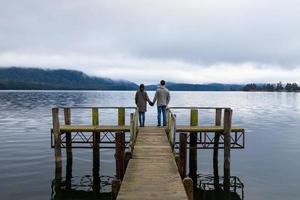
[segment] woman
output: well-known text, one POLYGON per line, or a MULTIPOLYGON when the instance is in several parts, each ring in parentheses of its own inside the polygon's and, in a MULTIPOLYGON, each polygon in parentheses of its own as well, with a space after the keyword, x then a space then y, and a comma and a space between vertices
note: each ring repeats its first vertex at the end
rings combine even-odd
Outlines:
POLYGON ((139 118, 140 126, 143 127, 144 127, 145 121, 145 113, 147 110, 147 101, 152 107, 153 103, 149 100, 147 92, 145 90, 144 84, 141 84, 138 91, 136 93, 135 98, 135 102, 137 106, 139 113, 139 118))

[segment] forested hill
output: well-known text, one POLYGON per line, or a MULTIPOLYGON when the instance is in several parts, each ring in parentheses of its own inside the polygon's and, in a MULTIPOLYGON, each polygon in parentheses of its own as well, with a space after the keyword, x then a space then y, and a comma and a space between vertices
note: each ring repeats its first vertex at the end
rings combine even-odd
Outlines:
MULTIPOLYGON (((12 67, 7 68, 0 68, 0 90, 70 90, 135 90, 139 87, 137 84, 129 81, 123 80, 114 80, 107 78, 95 77, 89 76, 82 72, 78 71, 61 69, 57 70, 30 68, 12 67)), ((236 91, 242 89, 243 85, 223 84, 214 83, 208 84, 197 84, 175 83, 167 82, 167 86, 169 90, 174 91, 236 91)), ((156 90, 158 85, 149 85, 145 87, 148 90, 156 90)))
POLYGON ((127 81, 120 80, 113 80, 108 78, 92 77, 85 74, 79 71, 59 69, 60 70, 48 70, 32 68, 25 68, 12 67, 8 68, 0 68, 0 89, 5 89, 44 90, 134 90, 138 87, 135 83, 127 81))
MULTIPOLYGON (((89 76, 82 72, 78 71, 61 69, 57 70, 30 68, 11 67, 7 68, 0 68, 0 90, 9 90, 7 89, 16 90, 135 90, 139 87, 137 84, 129 81, 123 80, 114 80, 107 78, 95 77, 89 76)), ((210 84, 196 84, 174 83, 167 81, 167 86, 169 90, 174 91, 236 91, 242 89, 243 85, 223 84, 214 83, 210 84)), ((156 90, 158 85, 147 85, 146 88, 148 90, 156 90)))
MULTIPOLYGON (((202 84, 196 84, 178 83, 168 83, 167 86, 168 89, 172 91, 240 91, 243 87, 243 85, 233 84, 222 84, 218 83, 202 84)), ((149 85, 145 87, 147 88, 145 89, 151 90, 155 90, 157 89, 157 85, 149 85)))

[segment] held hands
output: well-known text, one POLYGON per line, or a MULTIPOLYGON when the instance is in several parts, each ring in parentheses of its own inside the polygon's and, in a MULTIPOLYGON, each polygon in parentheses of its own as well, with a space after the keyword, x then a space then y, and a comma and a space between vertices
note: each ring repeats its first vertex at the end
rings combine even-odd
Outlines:
POLYGON ((152 102, 149 103, 150 106, 154 106, 154 103, 152 102))

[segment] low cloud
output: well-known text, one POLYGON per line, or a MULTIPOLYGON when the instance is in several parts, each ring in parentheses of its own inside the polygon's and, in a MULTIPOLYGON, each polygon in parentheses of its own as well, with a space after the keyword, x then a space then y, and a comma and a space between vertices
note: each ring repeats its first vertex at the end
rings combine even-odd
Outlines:
POLYGON ((36 67, 48 69, 58 69, 63 68, 83 71, 92 76, 96 76, 109 77, 115 79, 125 79, 139 83, 143 82, 149 84, 155 83, 162 79, 174 82, 199 83, 243 83, 258 82, 262 83, 267 82, 276 82, 280 81, 287 82, 298 82, 300 79, 300 67, 290 69, 286 69, 282 67, 273 65, 265 65, 254 63, 242 63, 238 64, 228 63, 219 63, 202 66, 176 60, 153 60, 118 56, 110 57, 104 57, 87 55, 71 54, 66 55, 32 54, 1 53, 0 56, 0 63, 4 66, 15 66, 36 67))
POLYGON ((153 82, 160 78, 184 82, 226 82, 235 83, 254 82, 295 81, 300 82, 300 78, 296 74, 300 68, 300 26, 298 26, 300 19, 300 2, 296 1, 291 2, 266 0, 232 0, 222 1, 216 0, 188 1, 172 0, 158 1, 148 0, 144 1, 134 0, 125 1, 105 0, 91 0, 83 1, 59 0, 45 1, 41 0, 11 1, 0 0, 0 66, 22 66, 52 68, 67 68, 81 70, 91 75, 108 76, 114 78, 129 79, 138 82, 142 81, 153 82))

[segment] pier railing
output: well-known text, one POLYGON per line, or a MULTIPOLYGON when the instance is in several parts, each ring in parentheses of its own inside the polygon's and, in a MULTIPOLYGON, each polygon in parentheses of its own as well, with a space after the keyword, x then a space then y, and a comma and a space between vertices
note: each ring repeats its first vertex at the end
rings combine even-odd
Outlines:
MULTIPOLYGON (((167 113, 167 117, 168 121, 167 130, 168 135, 171 144, 174 149, 179 149, 179 134, 184 132, 189 133, 194 132, 198 134, 197 145, 197 149, 214 149, 215 143, 215 139, 219 140, 218 141, 218 148, 224 149, 224 135, 223 133, 225 125, 225 110, 231 110, 230 112, 232 113, 232 109, 225 107, 169 107, 167 113), (215 112, 214 122, 211 122, 215 125, 207 125, 198 123, 198 114, 203 110, 210 110, 215 112), (186 125, 180 124, 176 118, 179 119, 179 116, 176 116, 179 110, 183 110, 190 111, 190 124, 186 125), (218 136, 221 138, 216 138, 218 136), (220 134, 213 134, 218 133, 220 134)), ((230 145, 231 149, 243 149, 245 146, 245 133, 243 128, 235 127, 231 127, 230 134, 230 145)), ((189 143, 189 139, 187 142, 189 143)))
MULTIPOLYGON (((61 179, 62 167, 61 149, 65 147, 67 155, 67 166, 72 164, 72 148, 93 148, 93 177, 99 177, 100 152, 100 148, 111 148, 115 149, 116 170, 116 179, 112 184, 113 191, 118 191, 120 184, 123 179, 125 173, 126 163, 131 157, 134 149, 136 139, 139 131, 138 120, 138 111, 136 107, 54 107, 52 111, 53 128, 51 130, 51 145, 55 150, 55 160, 56 168, 55 176, 57 180, 61 179), (109 109, 117 110, 117 124, 100 124, 100 111, 109 109), (73 124, 71 119, 72 117, 71 112, 74 110, 85 111, 87 110, 91 111, 88 123, 80 124, 73 124), (59 111, 63 111, 63 117, 65 119, 60 121, 61 116, 59 111), (126 124, 126 117, 129 117, 129 123, 126 124)), ((222 188, 219 183, 218 160, 218 153, 219 149, 224 149, 224 179, 222 187, 225 191, 230 191, 230 165, 231 149, 240 149, 244 148, 245 141, 243 128, 236 127, 232 126, 232 109, 224 107, 169 107, 167 110, 167 125, 165 128, 169 143, 176 157, 179 174, 185 183, 189 185, 192 180, 192 184, 195 188, 197 181, 197 149, 213 149, 214 187, 217 189, 222 188), (198 115, 201 110, 211 110, 215 112, 213 125, 209 125, 199 124, 198 115), (189 125, 179 124, 179 110, 187 110, 190 114, 189 125), (190 180, 186 179, 188 176, 190 180)), ((163 129, 148 127, 154 131, 163 129)), ((85 115, 82 111, 80 114, 85 115)))
MULTIPOLYGON (((54 113, 53 117, 58 119, 53 121, 58 127, 61 134, 61 148, 67 148, 69 142, 73 144, 72 148, 93 148, 94 143, 93 142, 92 132, 96 130, 102 134, 99 142, 103 144, 99 148, 114 148, 114 140, 115 138, 114 133, 118 131, 124 132, 126 139, 126 148, 133 147, 133 143, 135 140, 138 129, 138 115, 136 107, 57 107, 52 109, 54 113), (117 125, 109 124, 99 124, 102 110, 118 110, 117 119, 117 125), (92 111, 90 116, 91 120, 90 123, 85 123, 71 124, 71 118, 74 118, 78 116, 71 116, 71 112, 75 110, 82 112, 82 113, 89 110, 92 111), (125 111, 127 110, 133 111, 126 117, 130 117, 129 124, 125 123, 126 114, 125 111), (58 120, 61 118, 60 111, 62 111, 64 120, 58 120), (73 132, 71 139, 67 136, 73 132)), ((55 144, 55 138, 54 129, 51 129, 51 147, 54 148, 55 144)))
POLYGON ((218 153, 219 149, 224 149, 224 182, 223 187, 225 191, 229 191, 230 185, 230 165, 231 149, 240 149, 244 148, 245 139, 244 138, 244 129, 242 128, 232 126, 232 109, 225 107, 170 107, 167 112, 168 116, 168 121, 167 132, 170 143, 177 158, 179 172, 182 178, 187 177, 187 165, 189 168, 189 176, 195 184, 197 180, 197 149, 213 149, 213 153, 214 183, 216 189, 220 189, 218 166, 218 153), (214 125, 199 125, 198 118, 198 113, 202 110, 215 110, 214 125), (176 121, 176 114, 177 110, 188 110, 190 113, 190 125, 179 125, 176 121), (186 153, 189 149, 189 154, 186 153), (188 154, 189 158, 187 158, 188 154))
POLYGON ((136 107, 56 107, 52 109, 52 117, 53 127, 51 130, 51 147, 55 149, 56 179, 61 179, 62 157, 61 149, 65 147, 67 154, 67 161, 72 161, 72 148, 89 148, 93 149, 93 165, 95 169, 99 168, 100 156, 99 148, 111 148, 115 149, 116 165, 118 178, 122 179, 125 171, 125 166, 126 154, 125 149, 128 148, 130 153, 132 151, 138 130, 138 115, 136 107), (112 125, 108 124, 104 125, 99 125, 99 117, 100 119, 99 111, 109 109, 118 110, 117 121, 117 125, 112 125), (90 123, 78 124, 72 124, 71 121, 72 116, 71 114, 72 110, 91 110, 90 123), (125 122, 126 115, 125 110, 133 111, 129 114, 130 119, 130 123, 128 126, 125 122), (63 111, 64 122, 60 122, 60 111, 63 111))

